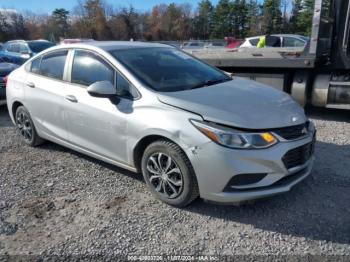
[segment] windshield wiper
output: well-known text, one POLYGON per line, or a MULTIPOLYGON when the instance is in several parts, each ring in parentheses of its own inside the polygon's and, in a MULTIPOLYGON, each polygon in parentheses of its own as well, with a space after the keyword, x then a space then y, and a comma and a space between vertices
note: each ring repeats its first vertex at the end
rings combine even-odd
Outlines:
POLYGON ((196 85, 190 88, 193 89, 200 88, 202 87, 209 86, 224 82, 231 80, 230 78, 224 78, 224 79, 208 80, 207 80, 196 85))

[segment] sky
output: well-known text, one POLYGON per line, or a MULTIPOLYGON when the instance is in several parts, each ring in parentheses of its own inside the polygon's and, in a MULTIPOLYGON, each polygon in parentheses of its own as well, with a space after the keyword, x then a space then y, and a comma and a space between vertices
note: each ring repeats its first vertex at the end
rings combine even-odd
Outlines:
MULTIPOLYGON (((77 0, 0 0, 0 8, 7 8, 14 9, 20 11, 29 11, 41 13, 50 13, 56 8, 64 8, 71 11, 73 7, 77 5, 77 0)), ((185 3, 190 3, 194 7, 196 7, 199 0, 121 0, 105 0, 110 4, 116 7, 123 7, 132 4, 137 10, 142 11, 146 11, 151 9, 155 5, 163 3, 166 4, 173 3, 173 2, 178 4, 185 3)), ((217 0, 210 1, 214 4, 216 4, 217 0)))

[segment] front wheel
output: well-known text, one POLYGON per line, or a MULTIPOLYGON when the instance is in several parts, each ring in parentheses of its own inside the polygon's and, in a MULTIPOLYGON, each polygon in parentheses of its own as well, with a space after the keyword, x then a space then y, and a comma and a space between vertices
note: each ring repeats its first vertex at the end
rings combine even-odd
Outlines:
POLYGON ((199 196, 199 192, 197 182, 192 165, 186 155, 178 145, 166 140, 159 140, 149 145, 144 152, 142 160, 142 173, 147 185, 150 189, 153 195, 155 196, 165 203, 178 207, 183 207, 189 204, 199 196))
POLYGON ((24 106, 19 106, 16 111, 15 118, 16 126, 18 131, 21 136, 22 140, 28 145, 33 146, 33 147, 41 144, 44 140, 38 136, 35 127, 28 111, 24 106))

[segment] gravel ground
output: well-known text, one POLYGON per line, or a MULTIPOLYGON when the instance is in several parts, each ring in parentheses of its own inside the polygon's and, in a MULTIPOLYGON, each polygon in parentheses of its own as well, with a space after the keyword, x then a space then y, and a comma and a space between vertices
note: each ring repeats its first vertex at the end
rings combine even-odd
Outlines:
POLYGON ((5 108, 1 106, 0 111, 0 255, 35 255, 48 256, 52 255, 78 257, 79 255, 120 258, 125 255, 212 255, 221 261, 220 255, 298 255, 346 255, 343 260, 350 259, 350 113, 345 111, 312 110, 308 113, 318 128, 318 141, 316 147, 316 161, 312 175, 288 193, 242 206, 220 206, 197 200, 190 206, 184 209, 177 209, 166 205, 154 199, 146 188, 141 176, 79 154, 52 143, 47 143, 37 148, 31 148, 22 144, 11 123, 5 108))

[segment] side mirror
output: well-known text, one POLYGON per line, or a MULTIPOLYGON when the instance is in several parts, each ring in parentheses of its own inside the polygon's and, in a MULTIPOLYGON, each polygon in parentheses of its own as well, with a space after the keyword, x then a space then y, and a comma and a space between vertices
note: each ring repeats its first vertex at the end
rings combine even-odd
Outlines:
POLYGON ((109 81, 100 81, 92 84, 87 88, 87 92, 92 96, 101 97, 108 97, 115 96, 117 92, 116 87, 109 81))
POLYGON ((233 79, 234 78, 234 74, 226 71, 221 71, 228 76, 233 79))
POLYGON ((30 52, 28 51, 22 51, 20 52, 21 58, 25 59, 29 59, 31 56, 30 52))

